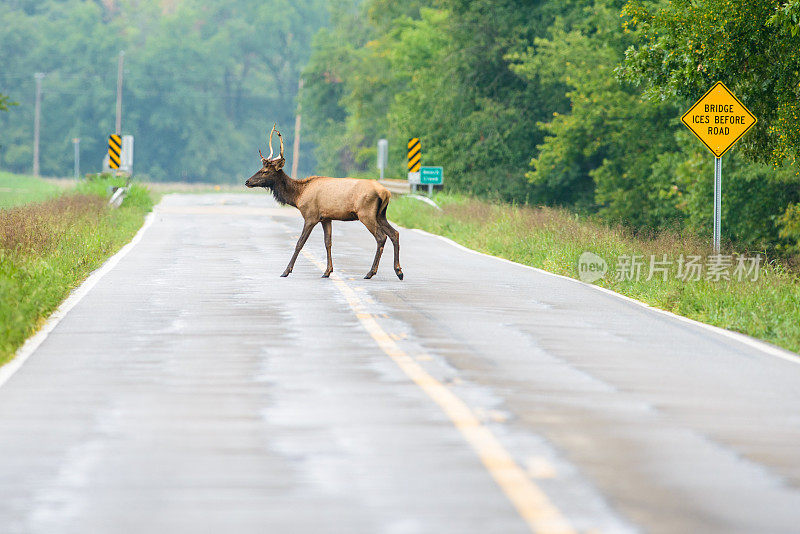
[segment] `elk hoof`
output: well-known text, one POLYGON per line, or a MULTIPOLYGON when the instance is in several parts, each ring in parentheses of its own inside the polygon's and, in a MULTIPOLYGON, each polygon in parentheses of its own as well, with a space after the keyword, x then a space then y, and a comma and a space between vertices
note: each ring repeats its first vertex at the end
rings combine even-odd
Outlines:
POLYGON ((395 271, 397 276, 400 280, 403 280, 404 275, 401 269, 398 269, 395 271))
POLYGON ((374 272, 370 272, 365 275, 364 279, 371 279, 375 274, 374 272))
POLYGON ((322 276, 322 278, 329 278, 330 275, 332 271, 326 271, 322 276))
POLYGON ((284 277, 288 277, 288 276, 291 272, 291 270, 286 270, 279 276, 284 277))

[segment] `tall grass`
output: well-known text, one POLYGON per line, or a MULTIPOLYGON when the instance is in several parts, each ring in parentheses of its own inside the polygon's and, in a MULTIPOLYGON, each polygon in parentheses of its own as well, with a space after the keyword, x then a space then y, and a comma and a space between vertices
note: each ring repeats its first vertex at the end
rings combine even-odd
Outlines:
POLYGON ((42 179, 24 175, 18 175, 0 171, 0 209, 16 206, 31 202, 42 201, 56 196, 61 192, 61 188, 55 184, 42 179))
POLYGON ((648 236, 637 236, 624 229, 577 216, 567 210, 496 204, 463 196, 440 193, 434 199, 442 208, 442 212, 408 197, 396 199, 390 204, 389 217, 405 227, 417 228, 449 237, 470 248, 563 275, 578 278, 578 259, 583 252, 591 251, 607 261, 610 271, 597 284, 663 309, 713 325, 741 332, 767 341, 796 352, 800 351, 800 284, 796 273, 775 262, 763 262, 757 280, 710 280, 703 277, 699 280, 683 280, 677 277, 677 259, 697 255, 706 259, 709 253, 707 240, 694 235, 666 232, 648 236), (641 255, 645 262, 653 255, 660 260, 664 255, 675 264, 665 281, 658 275, 646 281, 648 265, 644 266, 642 278, 636 279, 617 278, 614 268, 621 256, 641 255))
POLYGON ((107 179, 85 183, 53 199, 0 210, 0 364, 9 360, 20 345, 32 334, 69 293, 90 273, 131 238, 142 224, 144 216, 153 206, 147 189, 135 185, 118 210, 107 206, 107 189, 116 183, 107 179))

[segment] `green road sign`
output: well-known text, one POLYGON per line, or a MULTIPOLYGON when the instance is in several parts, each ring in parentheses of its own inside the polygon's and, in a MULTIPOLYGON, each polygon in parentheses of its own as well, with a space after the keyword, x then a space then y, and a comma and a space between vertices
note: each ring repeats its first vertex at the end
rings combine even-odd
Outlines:
POLYGON ((420 171, 420 184, 435 185, 439 185, 443 184, 443 167, 421 167, 419 173, 420 171))

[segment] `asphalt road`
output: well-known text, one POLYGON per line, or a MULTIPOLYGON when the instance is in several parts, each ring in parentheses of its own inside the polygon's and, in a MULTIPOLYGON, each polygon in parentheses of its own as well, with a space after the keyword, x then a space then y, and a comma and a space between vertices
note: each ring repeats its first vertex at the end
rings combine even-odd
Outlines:
POLYGON ((359 223, 333 223, 334 278, 320 279, 324 253, 321 228, 315 229, 290 278, 280 278, 302 224, 294 209, 278 208, 268 195, 176 195, 165 197, 139 242, 79 300, 0 390, 0 533, 433 533, 602 532, 727 533, 798 532, 800 514, 800 363, 574 282, 466 251, 435 237, 401 229, 402 283, 393 275, 389 250, 375 279, 362 280, 372 261, 375 241, 359 223))

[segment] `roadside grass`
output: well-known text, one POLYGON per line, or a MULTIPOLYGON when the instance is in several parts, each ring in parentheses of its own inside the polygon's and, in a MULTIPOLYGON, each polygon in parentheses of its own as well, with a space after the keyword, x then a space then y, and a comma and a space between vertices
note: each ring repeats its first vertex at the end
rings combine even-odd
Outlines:
POLYGON ((0 171, 0 209, 21 205, 31 202, 43 201, 58 195, 63 190, 59 186, 51 182, 31 176, 14 174, 0 171))
MULTIPOLYGON (((710 252, 706 241, 696 236, 665 232, 650 236, 635 236, 629 231, 577 216, 567 210, 498 204, 459 195, 440 193, 433 198, 441 206, 442 212, 408 196, 397 198, 389 206, 389 219, 408 228, 417 228, 447 237, 472 249, 578 279, 578 259, 583 252, 592 252, 607 261, 609 270, 596 284, 662 309, 709 324, 743 333, 800 353, 800 283, 797 273, 776 262, 762 262, 756 281, 735 279, 715 281, 706 279, 708 272, 705 267, 699 280, 683 280, 677 277, 678 257, 701 256, 704 265, 710 252), (616 267, 620 256, 642 255, 642 276, 638 279, 617 279, 616 267), (648 282, 651 254, 659 261, 665 254, 672 263, 665 281, 658 273, 648 282)), ((737 251, 722 251, 727 255, 737 251)))
POLYGON ((36 331, 72 290, 109 257, 130 240, 142 224, 146 213, 152 209, 153 202, 147 188, 135 184, 119 209, 112 209, 107 206, 108 187, 121 184, 118 179, 104 179, 81 183, 74 188, 46 200, 0 210, 0 365, 9 361, 25 340, 36 331))

